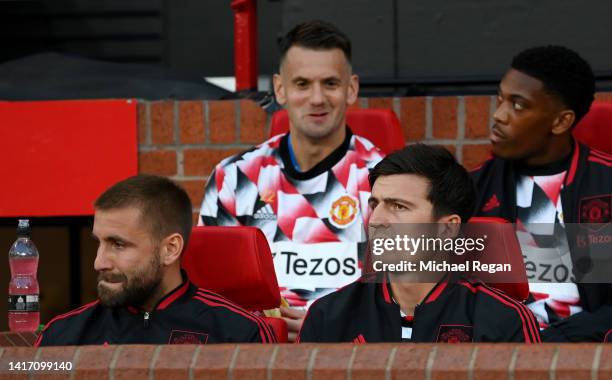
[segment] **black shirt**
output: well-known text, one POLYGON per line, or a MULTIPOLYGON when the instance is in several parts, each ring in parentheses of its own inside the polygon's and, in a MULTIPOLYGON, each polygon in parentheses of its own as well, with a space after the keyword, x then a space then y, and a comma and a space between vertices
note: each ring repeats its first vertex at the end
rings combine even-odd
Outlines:
POLYGON ((197 287, 185 279, 181 285, 161 299, 152 312, 142 312, 131 306, 114 308, 105 307, 97 300, 72 311, 54 318, 45 326, 35 346, 115 344, 195 344, 233 342, 255 342, 274 343, 276 339, 270 326, 262 319, 245 310, 219 295, 197 287))
MULTIPOLYGON (((412 342, 540 342, 536 319, 527 307, 501 292, 476 281, 469 281, 463 278, 453 279, 448 276, 437 284, 416 308, 412 320, 412 342)), ((298 338, 299 342, 402 342, 402 320, 399 307, 392 298, 390 285, 386 282, 367 282, 363 278, 347 286, 316 301, 310 308, 298 338)))

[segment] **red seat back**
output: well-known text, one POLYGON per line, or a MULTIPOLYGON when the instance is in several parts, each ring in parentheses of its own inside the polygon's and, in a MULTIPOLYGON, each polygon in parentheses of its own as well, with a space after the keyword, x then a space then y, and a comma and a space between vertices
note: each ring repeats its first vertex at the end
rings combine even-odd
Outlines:
POLYGON ((578 141, 590 147, 612 154, 612 102, 594 101, 590 110, 576 126, 573 132, 578 141))
MULTIPOLYGON (((397 117, 393 111, 389 109, 349 109, 347 112, 347 124, 356 135, 362 136, 369 140, 380 149, 383 153, 388 154, 405 146, 405 139, 397 117)), ((288 132, 289 130, 289 122, 287 110, 281 110, 274 114, 271 122, 270 137, 288 132)))
POLYGON ((280 304, 280 294, 269 246, 264 234, 259 229, 252 227, 225 227, 201 226, 193 228, 187 249, 183 255, 182 264, 192 281, 198 286, 220 294, 249 310, 259 310, 277 308, 280 304))
MULTIPOLYGON (((281 302, 279 289, 274 269, 272 255, 267 241, 262 231, 253 227, 227 227, 199 226, 193 228, 189 242, 182 258, 182 264, 192 282, 198 286, 222 295, 248 310, 255 311, 278 308, 281 302)), ((273 328, 279 342, 287 342, 287 329, 285 321, 278 318, 265 318, 273 328)))
POLYGON ((467 222, 478 230, 479 224, 487 223, 485 228, 480 229, 481 233, 483 232, 488 235, 485 244, 485 250, 478 261, 494 264, 502 264, 506 263, 511 264, 513 270, 509 273, 504 273, 502 278, 513 280, 508 282, 497 282, 493 276, 498 276, 492 274, 493 281, 487 281, 486 277, 483 279, 487 284, 504 292, 515 299, 522 302, 528 298, 529 294, 529 288, 522 251, 513 226, 506 219, 495 217, 473 217, 467 222))

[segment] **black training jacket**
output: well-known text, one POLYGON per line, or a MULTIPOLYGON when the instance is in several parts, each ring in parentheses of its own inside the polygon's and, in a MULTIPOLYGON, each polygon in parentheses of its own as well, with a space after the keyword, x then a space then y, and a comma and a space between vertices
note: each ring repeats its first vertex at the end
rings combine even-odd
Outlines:
POLYGON ((221 296, 197 287, 187 280, 183 284, 161 299, 153 311, 149 313, 143 313, 132 307, 107 308, 101 305, 98 300, 55 318, 46 325, 35 346, 118 344, 195 344, 233 342, 255 342, 274 343, 276 339, 270 326, 262 319, 250 313, 221 296))
MULTIPOLYGON (((575 271, 582 268, 588 271, 590 264, 588 248, 579 242, 587 238, 588 230, 574 226, 568 227, 566 223, 610 223, 612 212, 612 155, 592 149, 574 141, 571 160, 561 193, 562 205, 569 245, 576 277, 580 280, 581 275, 575 271)), ((607 283, 577 283, 583 311, 552 325, 541 333, 544 341, 601 341, 612 340, 612 273, 611 280, 607 283)), ((493 157, 471 172, 478 192, 476 215, 501 217, 512 222, 516 222, 516 186, 517 174, 513 162, 493 157)))
MULTIPOLYGON (((412 321, 412 333, 411 342, 539 342, 540 338, 536 319, 527 307, 506 295, 502 292, 475 281, 471 281, 461 278, 451 279, 447 275, 444 280, 438 283, 415 309, 412 321)), ((386 282, 368 282, 363 278, 314 302, 309 310, 298 338, 298 342, 401 342, 402 320, 399 307, 393 300, 390 285, 386 282)))

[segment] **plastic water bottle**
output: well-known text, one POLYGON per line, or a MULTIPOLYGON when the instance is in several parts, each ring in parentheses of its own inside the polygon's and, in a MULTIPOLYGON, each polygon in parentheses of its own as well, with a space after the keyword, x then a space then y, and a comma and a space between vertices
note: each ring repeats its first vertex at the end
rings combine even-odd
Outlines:
POLYGON ((29 220, 25 219, 18 222, 17 235, 17 239, 10 248, 9 255, 9 263, 11 274, 11 279, 9 285, 8 312, 9 331, 36 331, 40 323, 39 302, 39 285, 36 277, 39 257, 38 250, 30 238, 30 229, 29 220))

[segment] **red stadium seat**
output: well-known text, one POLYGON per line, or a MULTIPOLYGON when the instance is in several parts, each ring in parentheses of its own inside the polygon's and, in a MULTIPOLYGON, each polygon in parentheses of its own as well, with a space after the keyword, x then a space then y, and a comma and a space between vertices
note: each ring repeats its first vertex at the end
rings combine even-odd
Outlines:
MULTIPOLYGON (((347 112, 347 123, 355 134, 365 137, 377 146, 383 153, 388 154, 405 146, 406 142, 397 117, 393 111, 389 109, 349 109, 347 112)), ((289 129, 289 124, 288 115, 286 110, 281 110, 274 114, 271 122, 270 137, 280 134, 286 133, 289 129)))
MULTIPOLYGON (((278 308, 281 303, 280 294, 274 268, 272 255, 267 241, 262 231, 253 227, 220 227, 206 226, 193 228, 188 246, 183 255, 182 266, 187 272, 190 279, 198 286, 220 294, 248 310, 255 311, 278 308)), ((265 318, 273 328, 279 342, 287 342, 287 327, 285 321, 279 318, 265 318)))
POLYGON ((578 141, 590 147, 612 154, 612 102, 595 101, 592 105, 589 111, 578 124, 575 128, 573 133, 578 141))
POLYGON ((485 245, 485 251, 480 261, 491 263, 508 263, 512 265, 512 273, 505 278, 511 277, 512 282, 490 282, 483 278, 487 284, 504 292, 515 299, 522 302, 528 298, 529 294, 529 285, 527 279, 524 262, 520 245, 513 227, 508 221, 502 218, 494 217, 473 217, 469 220, 469 224, 480 224, 485 223, 489 224, 484 231, 489 235, 485 245))

